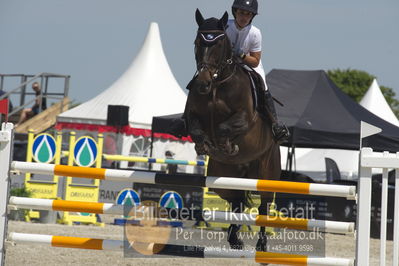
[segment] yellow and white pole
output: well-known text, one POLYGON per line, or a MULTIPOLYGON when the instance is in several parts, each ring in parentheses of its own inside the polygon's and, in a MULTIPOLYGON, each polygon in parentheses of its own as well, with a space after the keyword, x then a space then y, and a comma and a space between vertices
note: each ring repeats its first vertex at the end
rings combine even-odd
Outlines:
MULTIPOLYGON (((301 230, 305 230, 344 234, 354 234, 354 223, 322 220, 293 218, 263 215, 254 215, 246 213, 238 213, 215 211, 204 211, 203 216, 204 220, 210 222, 216 222, 234 224, 274 227, 301 230)), ((126 211, 126 206, 108 203, 85 202, 77 201, 54 200, 48 199, 37 199, 12 196, 9 201, 9 204, 21 208, 40 210, 65 211, 74 212, 81 212, 102 214, 125 215, 126 211)))
POLYGON ((350 199, 356 199, 356 187, 352 186, 323 184, 283 181, 267 180, 227 177, 201 176, 194 178, 190 175, 186 175, 182 174, 177 176, 160 173, 129 170, 124 170, 97 168, 93 168, 70 166, 13 161, 10 169, 22 172, 31 172, 31 173, 67 176, 125 182, 127 181, 150 184, 181 185, 237 190, 264 191, 285 193, 340 197, 344 197, 350 199))
MULTIPOLYGON (((220 249, 213 247, 191 247, 165 244, 149 243, 141 243, 148 247, 152 252, 149 254, 162 255, 171 255, 184 257, 209 258, 247 258, 259 263, 268 263, 288 265, 305 265, 318 266, 322 265, 347 266, 355 265, 353 259, 321 257, 313 257, 301 255, 267 252, 263 252, 252 250, 220 249)), ((14 233, 10 233, 8 240, 19 243, 34 244, 41 244, 53 247, 59 247, 98 250, 109 250, 122 251, 126 245, 132 246, 133 243, 128 243, 121 240, 110 240, 89 238, 58 236, 32 234, 14 233)))

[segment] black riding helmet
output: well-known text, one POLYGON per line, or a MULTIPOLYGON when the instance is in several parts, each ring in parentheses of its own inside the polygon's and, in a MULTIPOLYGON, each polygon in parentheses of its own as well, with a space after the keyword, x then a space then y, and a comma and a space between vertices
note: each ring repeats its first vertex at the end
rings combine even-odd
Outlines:
POLYGON ((254 14, 255 17, 258 13, 258 4, 257 0, 234 0, 232 7, 232 11, 234 18, 236 9, 240 9, 248 11, 254 14))

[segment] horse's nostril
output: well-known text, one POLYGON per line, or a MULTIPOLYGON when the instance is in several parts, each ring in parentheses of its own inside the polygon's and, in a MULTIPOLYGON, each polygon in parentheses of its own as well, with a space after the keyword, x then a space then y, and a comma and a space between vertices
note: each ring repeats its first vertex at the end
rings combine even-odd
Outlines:
POLYGON ((209 82, 204 82, 202 85, 197 87, 197 91, 199 94, 206 95, 210 93, 211 89, 211 83, 209 82))
POLYGON ((210 91, 210 87, 208 86, 203 86, 201 87, 200 87, 198 91, 199 91, 200 94, 208 94, 210 91))

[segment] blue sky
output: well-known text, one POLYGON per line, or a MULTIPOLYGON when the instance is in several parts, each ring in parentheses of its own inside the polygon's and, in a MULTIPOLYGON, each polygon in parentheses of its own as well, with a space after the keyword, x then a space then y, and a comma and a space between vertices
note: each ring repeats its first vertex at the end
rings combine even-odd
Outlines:
MULTIPOLYGON (((71 75, 70 97, 79 102, 83 102, 95 96, 108 87, 126 70, 139 50, 145 37, 150 22, 154 21, 159 24, 164 50, 172 71, 181 87, 185 87, 195 71, 193 44, 196 28, 194 13, 198 6, 205 17, 221 17, 225 10, 229 11, 233 0, 146 0, 142 1, 132 0, 71 0, 67 1, 53 0, 1 0, 0 5, 0 73, 30 73, 48 72, 71 75)), ((393 88, 399 97, 399 1, 393 0, 258 0, 260 4, 259 16, 254 19, 254 24, 260 28, 263 34, 262 62, 267 73, 274 68, 314 70, 319 69, 351 68, 363 70, 377 76, 379 84, 393 88)))

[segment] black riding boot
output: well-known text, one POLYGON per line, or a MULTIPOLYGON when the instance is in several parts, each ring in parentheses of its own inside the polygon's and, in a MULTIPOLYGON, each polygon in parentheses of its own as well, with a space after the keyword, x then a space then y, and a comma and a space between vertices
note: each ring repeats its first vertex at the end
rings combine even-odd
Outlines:
MULTIPOLYGON (((276 112, 273 99, 270 92, 268 90, 264 90, 266 91, 263 91, 263 99, 261 99, 260 103, 260 110, 261 114, 270 119, 272 123, 272 131, 274 139, 277 142, 283 142, 288 139, 290 135, 289 132, 288 128, 283 124, 279 123, 276 112)), ((262 97, 262 95, 259 96, 262 97)))

